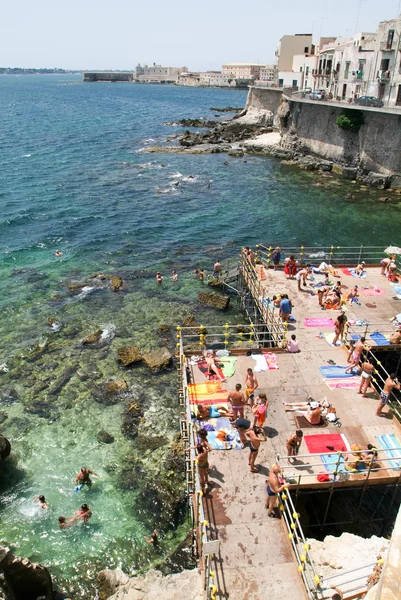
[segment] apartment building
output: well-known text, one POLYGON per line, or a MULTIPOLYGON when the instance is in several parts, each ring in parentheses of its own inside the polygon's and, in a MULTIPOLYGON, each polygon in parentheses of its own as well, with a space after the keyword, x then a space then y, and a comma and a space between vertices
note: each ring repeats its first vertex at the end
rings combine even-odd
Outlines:
POLYGON ((227 75, 230 79, 251 80, 255 80, 259 79, 260 71, 263 65, 252 63, 229 63, 222 66, 222 74, 227 75))
POLYGON ((314 54, 314 46, 312 43, 312 34, 297 34, 293 35, 285 35, 279 40, 276 53, 277 59, 277 68, 279 72, 291 72, 293 67, 293 57, 296 55, 307 55, 314 54))
POLYGON ((401 14, 399 17, 391 20, 380 22, 376 33, 376 46, 375 59, 373 71, 374 77, 372 77, 369 87, 369 93, 376 96, 384 101, 388 106, 401 106, 401 14))

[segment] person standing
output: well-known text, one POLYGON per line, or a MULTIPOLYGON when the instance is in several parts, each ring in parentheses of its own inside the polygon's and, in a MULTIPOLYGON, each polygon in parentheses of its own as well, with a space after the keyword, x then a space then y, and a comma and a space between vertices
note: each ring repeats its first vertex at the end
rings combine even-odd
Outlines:
POLYGON ((260 393, 256 399, 253 408, 252 406, 252 411, 254 415, 254 426, 258 426, 258 427, 262 428, 265 422, 267 414, 267 410, 269 403, 267 397, 265 393, 260 393))
POLYGON ((255 461, 258 454, 259 448, 261 443, 266 441, 267 437, 264 431, 261 427, 254 426, 253 428, 248 429, 247 434, 250 440, 250 446, 249 463, 250 471, 253 473, 259 472, 259 468, 255 467, 255 461))
POLYGON ((174 270, 173 269, 171 279, 174 281, 178 281, 178 275, 176 271, 174 270))
POLYGON ((205 490, 208 485, 208 473, 209 469, 208 456, 208 451, 206 447, 199 443, 196 448, 197 453, 197 457, 196 459, 197 463, 200 482, 202 492, 205 492, 205 490))
POLYGON ((228 403, 231 404, 234 421, 238 418, 244 418, 244 406, 246 402, 245 396, 241 390, 242 386, 238 383, 235 387, 235 391, 231 391, 228 393, 227 400, 228 403))
POLYGON ((280 485, 279 476, 282 472, 281 468, 276 464, 274 464, 270 471, 266 489, 267 493, 266 503, 265 506, 268 510, 268 516, 274 518, 280 518, 275 514, 274 510, 276 503, 277 498, 277 494, 288 488, 287 484, 280 485))
POLYGON ((278 266, 280 262, 281 255, 281 251, 280 247, 276 247, 273 253, 272 254, 272 258, 274 271, 276 271, 278 266))
POLYGON ((291 313, 292 311, 292 304, 290 300, 289 299, 287 294, 284 294, 280 297, 282 298, 280 302, 280 315, 282 319, 283 322, 289 322, 291 313))
POLYGON ((390 395, 394 389, 399 390, 401 389, 401 386, 396 377, 395 373, 389 375, 385 382, 384 387, 380 395, 380 401, 376 411, 376 416, 382 416, 385 414, 383 411, 384 406, 388 403, 390 395))
POLYGON ((222 266, 218 259, 214 265, 213 275, 216 280, 219 280, 221 274, 222 268, 222 266))
POLYGON ((163 283, 163 277, 160 272, 157 272, 156 275, 156 280, 159 285, 163 283))
POLYGON ((247 404, 249 399, 250 401, 251 408, 253 405, 254 392, 258 387, 258 382, 256 377, 251 368, 248 368, 245 380, 245 386, 244 384, 246 400, 247 404))
POLYGON ((351 361, 348 361, 351 363, 344 372, 345 373, 352 372, 354 367, 358 367, 361 357, 363 351, 368 351, 369 347, 365 344, 366 338, 362 336, 357 342, 351 356, 351 361))
POLYGON ((345 326, 347 322, 347 318, 345 314, 341 313, 337 318, 334 325, 335 335, 332 342, 335 347, 336 343, 340 337, 341 343, 343 343, 343 341, 345 326))
POLYGON ((81 468, 80 472, 76 475, 75 480, 75 485, 77 486, 82 485, 86 485, 91 486, 92 482, 89 475, 93 475, 98 478, 99 477, 101 477, 93 471, 88 469, 85 467, 81 467, 81 468))
POLYGON ((145 541, 149 544, 153 544, 155 547, 158 543, 158 533, 155 529, 151 534, 150 538, 147 538, 147 536, 144 536, 145 541))
POLYGON ((362 368, 361 375, 361 381, 358 393, 362 393, 362 397, 366 397, 367 391, 371 383, 372 376, 374 372, 374 367, 367 358, 366 361, 362 363, 361 368, 362 368))

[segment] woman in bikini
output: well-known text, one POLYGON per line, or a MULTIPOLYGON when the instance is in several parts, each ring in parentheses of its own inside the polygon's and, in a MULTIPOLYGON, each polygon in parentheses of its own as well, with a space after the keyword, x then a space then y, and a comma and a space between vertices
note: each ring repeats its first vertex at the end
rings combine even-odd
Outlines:
POLYGON ((205 492, 205 488, 209 485, 208 476, 209 465, 208 460, 208 454, 209 450, 204 446, 202 444, 198 444, 196 448, 197 453, 197 457, 196 459, 197 463, 200 482, 202 492, 205 492))
POLYGON ((344 331, 346 323, 347 323, 347 319, 346 315, 342 312, 337 318, 334 325, 335 332, 335 336, 332 343, 335 347, 339 337, 341 340, 341 344, 343 341, 344 331))
POLYGON ((258 381, 251 368, 247 368, 247 374, 245 380, 245 386, 244 384, 245 389, 246 401, 250 400, 250 403, 251 407, 253 406, 254 392, 258 387, 258 381))
POLYGON ((221 383, 226 381, 225 377, 220 375, 219 370, 216 365, 215 362, 213 351, 209 350, 205 352, 205 360, 207 364, 208 367, 207 372, 208 378, 212 374, 216 375, 218 379, 221 383))

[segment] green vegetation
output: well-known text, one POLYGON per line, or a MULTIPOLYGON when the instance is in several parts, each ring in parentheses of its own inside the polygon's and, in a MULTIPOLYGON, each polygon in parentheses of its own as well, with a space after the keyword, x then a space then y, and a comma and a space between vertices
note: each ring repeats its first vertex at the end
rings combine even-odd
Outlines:
POLYGON ((344 109, 341 114, 337 117, 336 124, 341 128, 348 131, 358 132, 360 128, 364 123, 364 118, 362 112, 358 110, 344 109))

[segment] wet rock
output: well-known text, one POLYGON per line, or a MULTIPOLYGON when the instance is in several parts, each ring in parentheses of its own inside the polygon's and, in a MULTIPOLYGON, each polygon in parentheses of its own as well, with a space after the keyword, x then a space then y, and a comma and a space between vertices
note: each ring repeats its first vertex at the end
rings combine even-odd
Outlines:
POLYGON ((73 376, 77 370, 78 366, 70 366, 72 367, 67 367, 57 380, 53 384, 50 388, 48 392, 49 395, 55 395, 59 393, 68 383, 73 376))
POLYGON ((103 272, 98 272, 88 277, 88 279, 93 279, 98 277, 104 274, 101 273, 103 272))
POLYGON ((199 327, 199 323, 196 320, 195 315, 191 314, 189 315, 183 319, 182 324, 183 327, 199 327))
POLYGON ((243 112, 244 108, 235 108, 230 106, 228 107, 221 107, 223 108, 217 107, 211 107, 210 110, 216 112, 232 112, 239 113, 243 112))
POLYGON ((242 150, 238 150, 234 149, 235 150, 229 150, 227 154, 232 157, 242 157, 244 156, 244 152, 242 150))
POLYGON ((52 299, 58 301, 62 300, 62 296, 59 294, 54 294, 52 297, 52 299))
POLYGON ((59 323, 59 320, 57 318, 53 317, 49 317, 47 320, 47 322, 50 327, 54 325, 55 324, 59 323))
POLYGON ((223 295, 218 294, 213 292, 202 292, 198 294, 199 301, 203 304, 219 310, 227 310, 230 300, 229 296, 223 295))
POLYGON ((7 547, 0 547, 0 560, 1 586, 3 589, 3 581, 6 585, 6 588, 8 593, 7 600, 36 600, 39 598, 42 600, 52 600, 53 590, 52 581, 49 571, 44 567, 40 565, 32 563, 27 559, 14 556, 7 547))
POLYGON ((8 414, 4 411, 0 411, 0 424, 4 423, 8 418, 8 414))
POLYGON ((381 197, 377 198, 378 203, 379 202, 386 203, 391 199, 388 197, 381 197))
POLYGON ((169 333, 170 329, 170 326, 167 324, 160 324, 158 327, 158 332, 162 334, 166 334, 169 333))
POLYGON ((83 283, 72 283, 68 285, 68 290, 72 293, 77 294, 82 292, 82 288, 87 284, 83 283))
POLYGON ((172 356, 167 348, 160 348, 152 351, 148 353, 143 354, 143 359, 145 363, 148 367, 154 371, 157 371, 168 368, 170 365, 172 360, 172 356))
POLYGON ((131 346, 118 349, 117 352, 118 361, 120 362, 125 366, 129 366, 136 363, 140 362, 142 359, 141 353, 138 347, 134 346, 131 346))
POLYGON ((129 581, 129 577, 125 574, 119 569, 113 570, 106 569, 99 572, 97 576, 97 584, 100 596, 102 599, 106 599, 116 593, 120 587, 126 585, 129 581))
MULTIPOLYGON (((178 123, 176 124, 186 127, 198 127, 211 128, 215 127, 218 123, 215 121, 204 119, 200 118, 202 119, 182 119, 176 122, 178 123)), ((167 123, 170 124, 172 123, 167 123)))
POLYGON ((13 404, 19 399, 19 395, 16 389, 14 388, 4 388, 0 390, 0 404, 4 406, 9 406, 13 404))
POLYGON ((62 333, 64 337, 70 338, 75 337, 80 333, 80 329, 77 326, 71 325, 68 326, 63 328, 62 333))
POLYGON ((124 283, 122 278, 118 276, 112 275, 111 278, 110 283, 111 289, 112 291, 116 291, 120 290, 123 286, 123 282, 124 283))
POLYGON ((100 342, 102 334, 102 330, 100 329, 95 332, 94 333, 89 335, 82 340, 82 345, 90 345, 88 346, 98 345, 100 342))
POLYGON ((105 389, 107 393, 113 393, 118 392, 125 391, 128 389, 128 385, 126 381, 123 379, 119 378, 112 381, 110 381, 105 383, 105 389))
POLYGON ((362 182, 370 186, 379 188, 384 189, 388 188, 390 185, 391 177, 380 173, 369 172, 367 175, 363 175, 360 179, 362 182))
POLYGON ((41 418, 56 420, 58 417, 58 407, 54 405, 53 401, 49 401, 48 399, 44 399, 34 398, 29 404, 25 406, 24 410, 29 414, 33 414, 41 418))
POLYGON ((114 443, 115 439, 113 436, 103 429, 98 432, 97 437, 98 442, 108 444, 114 443))
POLYGON ((1 471, 1 463, 10 455, 11 451, 11 445, 9 441, 5 437, 0 434, 0 473, 1 471))
POLYGON ((134 401, 127 407, 124 413, 122 426, 121 427, 122 434, 129 439, 133 439, 137 438, 139 426, 144 414, 144 410, 143 409, 138 401, 134 401))

